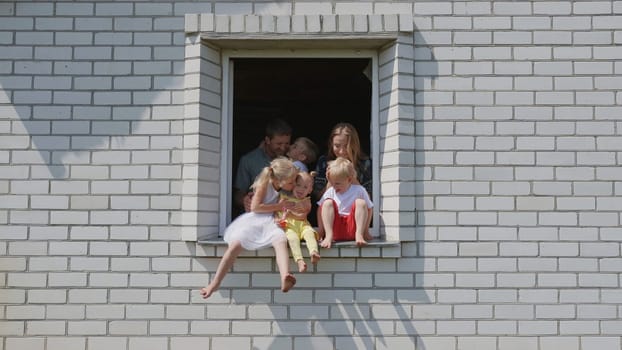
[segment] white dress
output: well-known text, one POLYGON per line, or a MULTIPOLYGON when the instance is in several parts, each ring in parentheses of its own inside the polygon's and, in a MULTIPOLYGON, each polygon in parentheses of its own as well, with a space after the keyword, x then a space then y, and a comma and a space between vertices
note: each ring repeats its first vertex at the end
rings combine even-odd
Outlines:
MULTIPOLYGON (((286 236, 283 231, 275 222, 273 213, 263 213, 247 212, 236 218, 225 230, 223 238, 225 242, 230 243, 237 240, 241 242, 242 247, 247 250, 255 250, 265 248, 280 240, 286 241, 286 236)), ((278 202, 279 194, 269 182, 263 202, 265 204, 273 204, 278 202)))

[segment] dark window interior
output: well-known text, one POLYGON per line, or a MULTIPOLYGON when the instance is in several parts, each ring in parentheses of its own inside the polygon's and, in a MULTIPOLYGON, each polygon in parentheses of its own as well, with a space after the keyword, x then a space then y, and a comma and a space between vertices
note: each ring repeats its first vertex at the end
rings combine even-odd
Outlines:
POLYGON ((313 140, 319 147, 322 155, 326 153, 328 135, 333 125, 342 121, 352 123, 358 130, 363 149, 368 155, 370 151, 371 81, 366 77, 370 59, 253 59, 234 59, 233 126, 233 175, 235 173, 239 157, 257 146, 263 139, 265 122, 274 117, 279 117, 289 122, 293 129, 292 141, 299 136, 305 136, 313 140))

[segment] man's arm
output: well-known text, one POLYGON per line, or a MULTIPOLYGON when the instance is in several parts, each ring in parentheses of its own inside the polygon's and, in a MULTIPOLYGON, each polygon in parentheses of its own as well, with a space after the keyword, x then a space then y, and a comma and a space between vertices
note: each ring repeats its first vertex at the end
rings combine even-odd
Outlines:
POLYGON ((235 206, 241 210, 246 211, 246 212, 250 211, 250 198, 249 193, 253 193, 250 189, 251 183, 251 178, 249 174, 249 168, 248 161, 244 155, 239 161, 236 175, 234 185, 233 201, 235 206))

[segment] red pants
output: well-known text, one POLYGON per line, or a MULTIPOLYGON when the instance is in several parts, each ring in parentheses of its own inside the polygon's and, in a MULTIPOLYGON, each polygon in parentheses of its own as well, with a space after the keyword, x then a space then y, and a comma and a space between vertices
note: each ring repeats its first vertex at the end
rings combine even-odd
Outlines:
POLYGON ((356 227, 355 216, 356 208, 354 203, 349 214, 345 216, 339 214, 337 204, 334 200, 330 199, 326 199, 322 204, 321 208, 327 201, 331 201, 333 205, 334 214, 333 231, 333 241, 351 241, 355 240, 356 227))

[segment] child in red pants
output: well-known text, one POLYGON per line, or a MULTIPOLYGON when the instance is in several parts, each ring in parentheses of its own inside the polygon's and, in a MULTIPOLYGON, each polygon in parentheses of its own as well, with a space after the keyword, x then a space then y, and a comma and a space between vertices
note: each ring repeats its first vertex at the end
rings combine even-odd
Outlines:
POLYGON ((320 209, 320 231, 325 231, 325 236, 320 245, 324 248, 330 248, 333 241, 356 241, 357 246, 367 245, 367 240, 371 239, 369 232, 369 226, 371 221, 373 204, 366 190, 363 186, 353 183, 356 178, 356 171, 352 162, 345 158, 340 157, 328 163, 326 174, 330 186, 318 202, 320 209))

